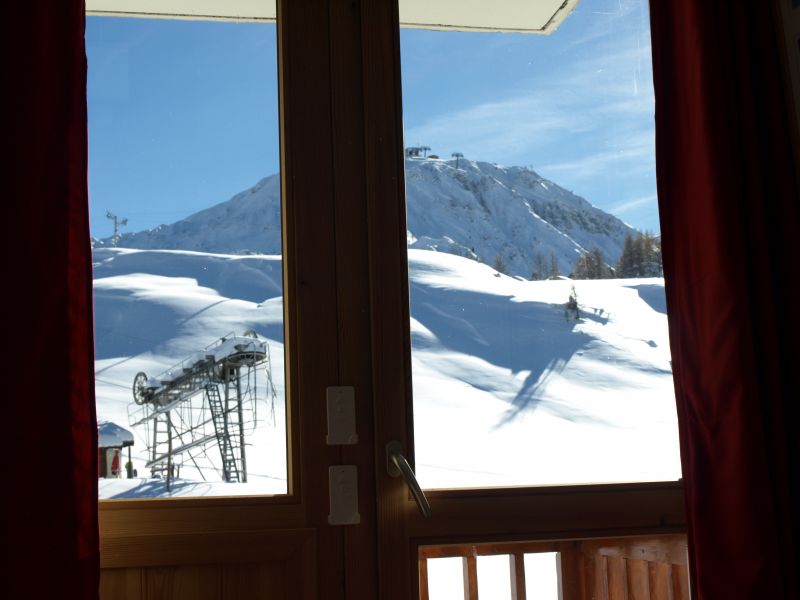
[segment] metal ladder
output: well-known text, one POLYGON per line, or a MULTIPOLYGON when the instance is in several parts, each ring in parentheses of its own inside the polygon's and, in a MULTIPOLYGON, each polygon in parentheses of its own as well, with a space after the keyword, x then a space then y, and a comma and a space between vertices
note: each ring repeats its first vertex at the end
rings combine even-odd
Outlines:
POLYGON ((233 442, 231 438, 229 418, 230 413, 225 407, 217 385, 218 384, 210 383, 205 386, 205 391, 213 422, 222 461, 223 479, 227 482, 240 482, 240 471, 233 442))
POLYGON ((168 492, 172 488, 172 480, 176 475, 175 466, 172 460, 173 441, 172 434, 172 427, 169 410, 155 417, 152 422, 153 430, 152 454, 150 459, 146 464, 146 468, 150 468, 151 472, 151 477, 159 477, 164 479, 168 492))

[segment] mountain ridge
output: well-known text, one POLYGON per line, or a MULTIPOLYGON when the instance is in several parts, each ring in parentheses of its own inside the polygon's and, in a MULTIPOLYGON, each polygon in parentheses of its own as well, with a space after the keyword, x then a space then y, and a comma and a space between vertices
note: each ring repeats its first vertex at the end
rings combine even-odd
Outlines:
MULTIPOLYGON (((511 275, 528 278, 543 264, 555 264, 562 275, 571 272, 579 256, 595 247, 599 248, 609 264, 614 265, 622 253, 625 235, 637 232, 616 217, 592 205, 588 201, 525 167, 506 167, 482 161, 408 158, 406 162, 407 236, 409 248, 425 249, 459 255, 492 265, 511 275)), ((135 233, 125 233, 118 237, 116 246, 141 249, 174 249, 233 254, 281 254, 280 177, 274 173, 226 201, 200 211, 174 223, 135 233)), ((95 247, 114 246, 112 238, 92 241, 95 247)))

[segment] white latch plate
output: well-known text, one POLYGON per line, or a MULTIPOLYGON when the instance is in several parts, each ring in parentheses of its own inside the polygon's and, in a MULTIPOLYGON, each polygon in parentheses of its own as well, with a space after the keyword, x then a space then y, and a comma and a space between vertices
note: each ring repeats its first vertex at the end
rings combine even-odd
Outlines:
POLYGON ((354 386, 333 386, 326 389, 328 431, 326 441, 328 445, 353 445, 358 443, 358 436, 356 430, 355 407, 354 386))
POLYGON ((353 465, 334 465, 329 467, 329 487, 330 509, 328 520, 330 525, 351 525, 360 523, 360 515, 358 509, 357 467, 353 465))

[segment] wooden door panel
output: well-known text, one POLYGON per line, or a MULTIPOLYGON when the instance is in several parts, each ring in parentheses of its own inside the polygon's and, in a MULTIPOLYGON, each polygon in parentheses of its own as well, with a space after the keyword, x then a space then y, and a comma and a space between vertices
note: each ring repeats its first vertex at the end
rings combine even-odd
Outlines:
POLYGON ((113 600, 251 599, 277 600, 287 598, 309 599, 316 597, 316 535, 314 529, 295 529, 246 532, 226 532, 129 536, 105 536, 102 541, 100 598, 113 600))
POLYGON ((100 599, 119 600, 144 600, 191 599, 195 600, 248 599, 252 598, 268 600, 290 598, 284 564, 279 562, 239 565, 207 565, 164 567, 149 567, 118 569, 105 569, 101 571, 100 599))

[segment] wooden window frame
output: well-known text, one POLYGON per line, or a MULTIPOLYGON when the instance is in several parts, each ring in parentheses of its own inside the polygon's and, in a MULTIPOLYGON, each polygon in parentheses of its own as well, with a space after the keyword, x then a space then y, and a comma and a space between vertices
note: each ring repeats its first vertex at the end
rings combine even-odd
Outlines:
MULTIPOLYGON (((686 534, 687 526, 682 481, 587 485, 427 491, 434 518, 423 519, 412 498, 401 486, 378 478, 378 520, 382 524, 380 533, 382 581, 380 591, 391 598, 392 590, 411 580, 410 592, 419 589, 418 555, 420 546, 460 543, 492 543, 512 541, 572 540, 650 534, 686 534), (407 566, 404 576, 395 576, 396 566, 404 562, 407 566), (406 518, 398 525, 398 514, 406 518)), ((362 28, 365 62, 364 95, 366 148, 375 166, 366 168, 370 238, 372 304, 382 309, 373 319, 373 338, 381 339, 393 352, 373 352, 374 388, 382 399, 374 408, 378 440, 403 439, 413 466, 413 431, 406 425, 412 423, 409 304, 405 209, 404 167, 401 101, 399 23, 396 6, 370 5, 361 11, 371 26, 362 28), (384 252, 385 232, 393 233, 397 254, 384 252)))
POLYGON ((599 538, 636 535, 686 533, 686 519, 681 481, 673 482, 428 491, 434 517, 424 520, 401 481, 386 477, 385 444, 390 439, 402 440, 413 465, 409 318, 398 7, 396 3, 366 2, 354 4, 320 0, 302 8, 288 0, 278 0, 278 44, 287 390, 288 495, 100 501, 101 568, 117 568, 154 560, 153 545, 168 545, 187 554, 182 560, 201 560, 190 548, 207 536, 207 551, 213 554, 221 536, 251 544, 247 535, 261 535, 261 544, 286 534, 286 557, 317 557, 319 568, 298 597, 312 597, 321 589, 331 598, 409 598, 418 587, 418 556, 420 545, 599 538), (350 529, 328 527, 327 465, 357 464, 362 524, 350 529), (326 385, 355 385, 360 446, 328 447, 322 443, 327 428, 323 406, 326 385), (304 218, 320 198, 331 199, 328 220, 304 218), (333 290, 335 306, 320 306, 319 291, 333 290), (322 560, 337 551, 348 558, 342 563, 322 560), (295 251, 312 239, 320 252, 295 251), (303 177, 307 164, 315 164, 315 178, 303 177))

